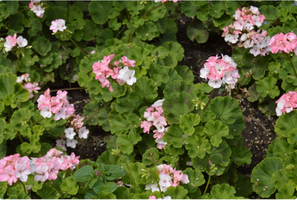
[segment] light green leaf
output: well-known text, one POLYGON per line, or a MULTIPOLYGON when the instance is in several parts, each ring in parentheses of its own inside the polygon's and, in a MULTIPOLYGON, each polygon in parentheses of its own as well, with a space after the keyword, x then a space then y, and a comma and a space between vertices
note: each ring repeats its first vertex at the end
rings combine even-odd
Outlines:
POLYGON ((74 181, 81 182, 85 182, 89 180, 94 176, 93 171, 93 167, 89 165, 86 165, 76 171, 73 175, 72 178, 74 181))
POLYGON ((71 195, 76 195, 78 191, 79 187, 77 183, 71 178, 73 177, 68 177, 64 179, 63 178, 62 183, 60 187, 62 191, 66 192, 71 195))
POLYGON ((33 43, 32 41, 32 48, 37 51, 40 55, 44 56, 48 55, 47 54, 51 49, 51 44, 47 38, 44 37, 46 36, 42 36, 38 37, 33 43))
POLYGON ((234 195, 236 192, 234 187, 230 186, 226 183, 222 183, 224 184, 217 184, 213 186, 211 192, 210 192, 212 200, 213 199, 234 199, 235 197, 234 195))
POLYGON ((211 144, 216 147, 218 147, 222 141, 222 137, 226 136, 229 134, 229 130, 227 125, 223 124, 221 121, 215 120, 217 121, 209 121, 205 124, 205 128, 204 128, 203 132, 210 137, 211 144))
POLYGON ((181 148, 183 143, 184 143, 183 136, 182 138, 183 133, 182 129, 176 124, 169 126, 168 130, 165 133, 163 137, 162 136, 163 141, 168 143, 168 145, 172 145, 176 148, 181 148))
POLYGON ((180 126, 184 132, 185 133, 188 135, 192 135, 194 132, 195 131, 194 126, 197 126, 200 122, 200 116, 196 114, 190 113, 183 115, 180 119, 180 126))
POLYGON ((117 144, 122 152, 125 154, 130 154, 132 153, 134 149, 134 145, 136 145, 140 140, 141 142, 142 138, 138 132, 134 129, 130 130, 130 131, 128 135, 126 135, 122 134, 118 136, 117 140, 117 144))

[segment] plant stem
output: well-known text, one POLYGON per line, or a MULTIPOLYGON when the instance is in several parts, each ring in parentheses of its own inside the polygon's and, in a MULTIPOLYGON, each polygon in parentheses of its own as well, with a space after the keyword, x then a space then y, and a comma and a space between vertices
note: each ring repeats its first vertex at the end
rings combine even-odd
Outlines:
POLYGON ((205 111, 209 104, 211 99, 212 99, 212 97, 214 93, 214 90, 216 89, 213 89, 207 103, 202 112, 202 120, 201 121, 203 124, 204 116, 205 111))
POLYGON ((297 79, 297 74, 295 69, 294 66, 294 65, 289 55, 288 57, 291 64, 296 77, 297 79))
MULTIPOLYGON (((60 90, 67 91, 74 90, 87 89, 84 87, 76 87, 74 88, 70 88, 56 89, 49 91, 51 92, 55 92, 60 90)), ((46 91, 41 91, 36 94, 44 93, 46 91)))
POLYGON ((37 121, 34 123, 33 124, 31 127, 32 129, 34 125, 38 123, 44 119, 46 118, 41 118, 41 119, 37 121))
POLYGON ((61 197, 65 197, 64 196, 60 191, 61 190, 57 190, 59 189, 52 183, 53 182, 49 180, 50 183, 52 187, 54 187, 55 190, 59 193, 61 197))
POLYGON ((129 166, 125 159, 122 158, 122 159, 126 165, 128 169, 132 182, 135 194, 137 194, 137 192, 134 179, 132 178, 132 174, 129 166))
POLYGON ((209 175, 207 184, 203 194, 204 196, 206 192, 210 183, 211 176, 209 175))
POLYGON ((236 95, 238 94, 239 90, 239 89, 241 86, 241 85, 245 79, 246 77, 246 75, 245 75, 239 84, 237 88, 236 95))
POLYGON ((130 38, 129 44, 130 43, 132 42, 132 38, 133 26, 131 25, 130 38))
POLYGON ((17 58, 17 64, 15 72, 15 75, 17 75, 18 68, 19 64, 19 54, 17 54, 18 56, 17 55, 18 60, 17 58))
POLYGON ((163 6, 163 3, 149 10, 144 13, 143 17, 147 15, 146 14, 159 7, 163 6))
POLYGON ((25 186, 23 182, 21 180, 20 182, 22 185, 26 194, 28 195, 28 191, 27 191, 25 186))
POLYGON ((86 122, 87 121, 96 114, 102 110, 106 107, 112 103, 109 103, 103 107, 99 109, 91 115, 84 120, 86 122))
POLYGON ((134 91, 139 98, 141 100, 146 104, 147 104, 148 107, 150 107, 150 105, 146 100, 141 98, 139 94, 135 91, 134 91))
POLYGON ((69 36, 70 41, 77 47, 78 47, 83 54, 90 60, 90 59, 85 52, 85 50, 84 50, 76 44, 72 38, 70 37, 69 36))

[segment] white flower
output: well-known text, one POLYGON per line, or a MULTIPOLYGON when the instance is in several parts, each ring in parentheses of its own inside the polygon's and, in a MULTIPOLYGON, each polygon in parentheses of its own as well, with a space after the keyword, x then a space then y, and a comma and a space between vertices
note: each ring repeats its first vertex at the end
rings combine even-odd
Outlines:
POLYGON ((159 175, 160 179, 159 184, 162 192, 165 192, 166 191, 168 187, 170 187, 172 183, 172 179, 170 175, 166 174, 161 174, 159 175))
POLYGON ((88 133, 89 135, 89 130, 85 128, 87 127, 84 126, 80 128, 78 132, 79 132, 79 138, 82 138, 87 139, 88 133))
POLYGON ((53 33, 57 33, 55 32, 59 31, 63 32, 67 27, 65 25, 65 20, 63 19, 56 19, 56 20, 51 22, 51 25, 49 29, 53 31, 53 33))
POLYGON ((75 130, 71 127, 66 129, 65 129, 64 133, 65 133, 66 138, 72 140, 76 134, 74 131, 75 130))
POLYGON ((45 118, 50 118, 52 115, 51 108, 47 106, 43 106, 40 112, 41 115, 45 118))
POLYGON ((152 192, 157 191, 159 191, 158 185, 156 184, 149 184, 145 186, 145 190, 150 190, 151 188, 152 192))
POLYGON ((72 139, 72 140, 67 138, 67 141, 66 146, 68 147, 75 148, 77 143, 78 143, 78 141, 74 139, 72 139))
POLYGON ((36 15, 38 17, 42 18, 44 14, 45 10, 40 6, 42 5, 38 5, 36 6, 34 5, 31 9, 36 15))
POLYGON ((117 79, 125 81, 128 85, 133 85, 136 81, 137 80, 135 76, 134 78, 135 70, 129 70, 129 69, 126 65, 124 68, 119 71, 119 76, 118 74, 117 79))
POLYGON ((21 36, 20 35, 17 39, 17 45, 18 43, 19 47, 23 47, 27 46, 28 42, 26 39, 21 36))
POLYGON ((237 35, 227 34, 224 39, 225 39, 226 42, 231 42, 229 43, 235 44, 238 40, 239 35, 237 35))
POLYGON ((208 85, 209 83, 209 87, 210 86, 213 88, 220 88, 222 83, 222 80, 209 80, 208 85))
POLYGON ((158 100, 151 106, 154 107, 161 107, 165 99, 160 99, 162 100, 158 100))

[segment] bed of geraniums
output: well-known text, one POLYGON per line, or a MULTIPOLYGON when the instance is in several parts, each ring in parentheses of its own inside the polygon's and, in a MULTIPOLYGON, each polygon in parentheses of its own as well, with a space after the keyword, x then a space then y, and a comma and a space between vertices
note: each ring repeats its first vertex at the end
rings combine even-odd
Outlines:
POLYGON ((225 198, 248 198, 252 190, 262 198, 296 198, 296 122, 297 97, 295 88, 297 75, 296 71, 297 37, 295 33, 297 8, 294 2, 250 2, 178 1, 84 2, 42 2, 36 0, 29 2, 0 2, 1 33, 0 86, 0 194, 2 198, 136 198, 140 199, 225 198), (237 169, 244 164, 250 165, 252 153, 243 145, 241 133, 244 127, 244 118, 236 96, 241 88, 245 86, 249 101, 257 102, 267 115, 278 115, 274 131, 278 136, 268 148, 266 158, 254 168, 250 178, 238 173, 237 169), (207 40, 209 32, 218 32, 233 49, 232 55, 212 55, 204 61, 204 65, 199 74, 207 83, 193 83, 194 75, 188 66, 177 64, 183 59, 184 49, 176 40, 177 26, 175 22, 183 14, 194 19, 187 29, 187 35, 193 41, 202 43, 207 40), (83 159, 71 152, 80 141, 90 137, 90 126, 101 126, 103 130, 112 134, 105 151, 94 161, 83 159), (77 88, 56 89, 61 81, 80 84, 78 89, 86 91, 91 99, 82 113, 77 113, 66 92, 77 88), (217 89, 225 90, 224 96, 213 96, 217 89))

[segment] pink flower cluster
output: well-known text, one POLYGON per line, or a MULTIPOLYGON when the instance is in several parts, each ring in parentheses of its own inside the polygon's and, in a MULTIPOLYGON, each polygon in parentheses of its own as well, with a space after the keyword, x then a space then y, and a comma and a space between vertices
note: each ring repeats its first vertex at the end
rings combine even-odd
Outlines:
MULTIPOLYGON (((149 196, 149 199, 156 199, 156 196, 149 196)), ((164 199, 171 199, 171 196, 165 196, 164 199)), ((157 199, 161 199, 163 198, 159 198, 157 199)))
POLYGON ((66 141, 63 139, 58 139, 56 142, 56 146, 62 147, 66 152, 66 146, 68 147, 75 148, 78 141, 75 139, 74 138, 77 132, 78 132, 78 137, 81 139, 87 139, 89 132, 89 131, 84 125, 83 127, 84 121, 83 123, 84 118, 79 115, 74 116, 73 114, 69 119, 71 120, 69 128, 65 129, 64 134, 65 132, 66 141), (72 121, 71 119, 72 117, 72 121))
POLYGON ((43 4, 40 3, 40 0, 31 0, 30 4, 29 2, 29 7, 31 10, 32 11, 36 14, 37 17, 42 18, 44 15, 45 9, 44 11, 43 4))
POLYGON ((126 82, 128 85, 133 85, 136 81, 136 77, 134 77, 135 71, 133 70, 129 70, 128 66, 129 67, 135 67, 135 62, 134 60, 130 60, 125 56, 124 56, 118 61, 114 61, 114 65, 111 64, 111 60, 113 59, 115 55, 111 53, 111 55, 103 57, 103 60, 94 63, 92 67, 93 67, 93 71, 96 75, 95 79, 100 81, 102 85, 103 88, 108 86, 109 91, 112 93, 113 89, 110 82, 107 78, 111 78, 115 80, 121 85, 126 82), (124 66, 124 68, 121 67, 124 66))
POLYGON ((292 111, 293 109, 297 107, 297 92, 295 91, 289 91, 288 94, 284 94, 275 102, 277 103, 276 112, 277 116, 279 116, 283 114, 284 113, 288 113, 292 111))
POLYGON ((17 39, 17 34, 15 33, 13 37, 11 36, 10 35, 5 38, 6 40, 4 44, 5 50, 6 52, 11 51, 12 48, 18 44, 18 47, 23 47, 27 46, 28 42, 26 39, 21 36, 20 35, 17 39))
POLYGON ((167 130, 167 122, 165 116, 164 117, 162 106, 164 99, 163 99, 155 102, 153 105, 146 109, 146 112, 144 112, 144 116, 147 120, 141 122, 141 128, 145 129, 142 131, 149 134, 150 133, 150 129, 153 125, 155 129, 156 127, 156 129, 152 131, 155 133, 153 137, 156 138, 157 148, 162 149, 166 146, 167 143, 162 140, 163 135, 164 135, 167 130))
POLYGON ((54 118, 55 120, 64 119, 67 117, 71 116, 74 112, 74 107, 71 103, 70 105, 67 99, 67 91, 63 91, 59 90, 57 93, 57 96, 50 96, 50 89, 47 89, 44 94, 45 95, 40 95, 37 101, 38 103, 38 108, 41 112, 39 113, 45 118, 49 118, 54 114, 55 114, 54 118))
POLYGON ((69 168, 72 170, 76 167, 79 162, 78 157, 75 157, 75 154, 72 152, 70 156, 66 155, 62 155, 62 152, 57 150, 53 148, 53 149, 49 150, 46 155, 40 158, 34 158, 30 159, 26 156, 20 158, 20 154, 16 154, 9 156, 5 157, 0 160, 0 181, 3 182, 7 181, 9 185, 11 185, 19 180, 26 183, 29 174, 35 175, 34 180, 43 182, 47 180, 56 180, 59 170, 65 170, 69 168))
POLYGON ((271 38, 269 43, 271 50, 272 53, 274 54, 280 52, 280 53, 284 52, 287 53, 294 52, 297 56, 297 35, 292 32, 290 32, 286 34, 281 33, 276 35, 271 38))
POLYGON ((41 89, 36 82, 32 83, 30 81, 29 74, 24 74, 22 75, 17 77, 17 81, 15 82, 20 83, 24 86, 22 87, 28 90, 30 94, 30 98, 34 97, 34 94, 32 93, 37 93, 37 91, 41 89))
MULTIPOLYGON (((186 174, 182 174, 184 173, 180 170, 173 169, 170 165, 162 164, 157 166, 158 171, 160 180, 159 183, 160 187, 162 192, 164 192, 168 189, 167 188, 171 186, 174 187, 178 186, 180 183, 181 182, 185 184, 188 184, 189 182, 188 175, 186 174)), ((159 191, 158 185, 156 184, 148 184, 147 186, 146 184, 145 190, 149 190, 152 189, 152 192, 157 191, 159 191)))
POLYGON ((57 19, 53 21, 52 20, 51 25, 49 29, 53 31, 53 33, 57 33, 55 32, 60 31, 62 32, 66 29, 68 28, 65 26, 65 20, 63 19, 57 19))
POLYGON ((235 44, 240 47, 251 48, 249 52, 255 56, 260 54, 264 56, 270 52, 270 49, 268 44, 270 37, 265 35, 268 33, 265 31, 260 32, 260 30, 254 31, 255 27, 260 27, 265 19, 265 16, 260 14, 257 7, 252 6, 247 11, 243 6, 242 10, 238 9, 237 10, 234 16, 236 21, 232 24, 223 28, 223 32, 222 37, 224 37, 225 41, 229 43, 231 46, 235 44))
POLYGON ((240 77, 236 68, 237 64, 234 62, 232 58, 226 55, 224 57, 222 54, 222 59, 220 59, 220 57, 216 55, 214 58, 214 56, 210 57, 204 65, 204 66, 205 67, 200 70, 200 77, 202 78, 209 79, 208 83, 211 87, 216 88, 220 88, 222 84, 227 84, 227 87, 233 89, 239 77, 240 77))

